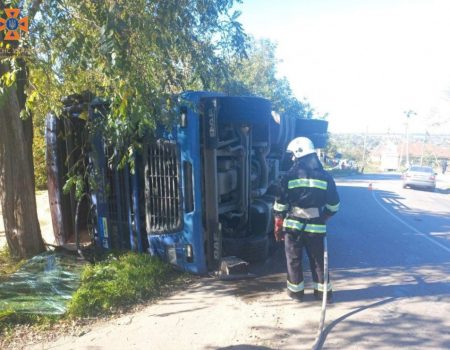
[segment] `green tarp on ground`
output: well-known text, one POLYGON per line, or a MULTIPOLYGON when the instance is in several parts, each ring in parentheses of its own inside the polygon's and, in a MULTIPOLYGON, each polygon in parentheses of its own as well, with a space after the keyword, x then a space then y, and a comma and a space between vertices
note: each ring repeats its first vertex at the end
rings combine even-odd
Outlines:
POLYGON ((85 262, 75 256, 61 253, 51 252, 46 252, 31 259, 16 272, 7 278, 0 281, 0 311, 11 310, 19 314, 31 314, 54 315, 63 314, 66 310, 66 306, 72 295, 78 289, 80 282, 80 273, 85 262))

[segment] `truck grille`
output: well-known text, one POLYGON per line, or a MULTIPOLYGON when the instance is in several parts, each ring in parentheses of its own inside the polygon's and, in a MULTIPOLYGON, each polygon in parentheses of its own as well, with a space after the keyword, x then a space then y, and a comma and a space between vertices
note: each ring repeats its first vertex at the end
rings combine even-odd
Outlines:
POLYGON ((149 145, 146 162, 146 212, 149 234, 157 234, 168 233, 180 230, 182 226, 182 213, 179 176, 180 172, 178 149, 176 144, 163 140, 159 140, 149 145))

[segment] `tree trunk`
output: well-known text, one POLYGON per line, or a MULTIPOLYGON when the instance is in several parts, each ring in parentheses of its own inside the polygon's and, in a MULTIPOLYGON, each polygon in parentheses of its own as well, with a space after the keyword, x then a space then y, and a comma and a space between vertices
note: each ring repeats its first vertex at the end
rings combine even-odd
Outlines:
MULTIPOLYGON (((36 205, 34 171, 32 155, 32 141, 33 135, 32 118, 20 119, 20 112, 24 102, 23 90, 26 79, 25 69, 19 76, 16 83, 9 88, 5 88, 6 92, 0 96, 0 203, 2 208, 5 232, 8 245, 12 256, 19 258, 28 258, 45 250, 41 234, 36 205)), ((10 68, 4 63, 0 68, 0 77, 10 68)))

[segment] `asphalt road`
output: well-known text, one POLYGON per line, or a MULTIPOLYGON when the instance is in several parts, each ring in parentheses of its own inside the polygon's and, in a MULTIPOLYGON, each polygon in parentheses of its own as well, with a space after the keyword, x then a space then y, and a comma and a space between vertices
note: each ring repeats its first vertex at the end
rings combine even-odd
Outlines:
MULTIPOLYGON (((341 211, 330 221, 328 239, 331 273, 335 302, 327 310, 323 349, 450 349, 450 193, 446 183, 440 182, 438 192, 428 192, 401 188, 399 174, 367 175, 338 181, 338 188, 341 198, 341 211)), ((252 269, 259 277, 250 280, 225 282, 210 278, 202 278, 194 285, 136 313, 96 325, 82 335, 62 338, 51 344, 39 344, 29 347, 35 349, 165 349, 311 349, 319 323, 320 303, 313 300, 308 278, 306 299, 302 304, 290 300, 285 293, 286 280, 283 250, 281 246, 268 261, 252 269)))
POLYGON ((431 192, 401 188, 399 175, 369 175, 358 178, 353 178, 339 183, 339 189, 342 199, 342 210, 335 221, 330 223, 329 245, 333 278, 336 282, 336 310, 330 309, 324 349, 370 348, 383 349, 404 348, 427 349, 450 349, 450 194, 445 183, 440 182, 437 192, 431 192), (349 311, 344 312, 343 307, 349 311))

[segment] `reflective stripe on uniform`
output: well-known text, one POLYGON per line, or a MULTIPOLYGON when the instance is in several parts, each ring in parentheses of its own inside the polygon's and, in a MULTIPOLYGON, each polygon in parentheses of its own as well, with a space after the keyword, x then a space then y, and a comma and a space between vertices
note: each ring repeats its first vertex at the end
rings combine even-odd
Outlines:
POLYGON ((307 208, 293 207, 290 212, 294 217, 302 219, 312 219, 320 217, 320 212, 319 208, 314 208, 316 207, 311 208, 307 208))
POLYGON ((332 212, 337 212, 339 210, 340 204, 341 203, 338 203, 335 205, 326 204, 325 208, 326 206, 326 210, 327 209, 332 212))
POLYGON ((305 224, 299 221, 291 219, 285 219, 283 223, 283 228, 292 229, 296 229, 296 230, 314 233, 326 233, 326 225, 320 224, 305 224))
POLYGON ((286 205, 278 203, 279 202, 275 201, 273 208, 276 211, 280 212, 287 211, 289 209, 289 205, 287 203, 286 205))
MULTIPOLYGON (((313 287, 314 289, 319 291, 322 292, 324 291, 324 284, 318 283, 313 282, 313 287)), ((327 291, 331 291, 332 290, 332 286, 331 282, 328 282, 327 287, 327 291)))
POLYGON ((298 284, 293 284, 288 281, 287 282, 287 288, 291 291, 295 293, 299 292, 304 291, 304 281, 298 284))
POLYGON ((303 178, 299 178, 294 180, 290 180, 288 183, 288 189, 298 188, 301 187, 312 188, 316 188, 324 190, 326 190, 328 185, 327 181, 320 180, 314 179, 303 178))

